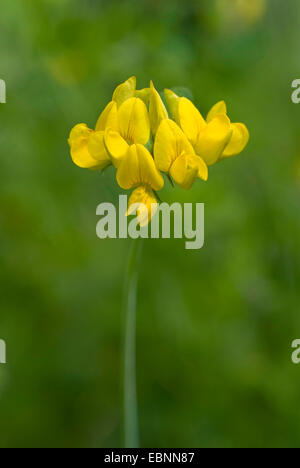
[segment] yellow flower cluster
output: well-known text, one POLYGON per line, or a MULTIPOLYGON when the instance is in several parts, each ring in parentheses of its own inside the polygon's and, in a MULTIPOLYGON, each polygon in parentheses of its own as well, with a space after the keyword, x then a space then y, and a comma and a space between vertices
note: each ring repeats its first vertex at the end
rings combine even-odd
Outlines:
POLYGON ((217 103, 210 111, 206 120, 190 100, 176 95, 173 91, 165 89, 165 98, 169 112, 151 81, 149 89, 136 90, 136 77, 132 77, 116 88, 111 101, 101 114, 94 131, 85 124, 77 124, 70 133, 69 142, 73 162, 80 167, 96 170, 103 169, 112 164, 116 169, 116 176, 119 186, 126 190, 134 188, 129 200, 128 214, 132 213, 131 207, 137 203, 147 207, 146 213, 138 212, 140 225, 147 225, 155 211, 153 207, 157 206, 156 192, 164 187, 164 179, 161 173, 167 174, 170 179, 184 189, 189 189, 197 178, 207 181, 208 175, 208 167, 223 159, 239 154, 246 146, 249 140, 249 132, 243 123, 232 123, 228 117, 225 101, 217 103), (150 151, 153 147, 153 157, 150 151))

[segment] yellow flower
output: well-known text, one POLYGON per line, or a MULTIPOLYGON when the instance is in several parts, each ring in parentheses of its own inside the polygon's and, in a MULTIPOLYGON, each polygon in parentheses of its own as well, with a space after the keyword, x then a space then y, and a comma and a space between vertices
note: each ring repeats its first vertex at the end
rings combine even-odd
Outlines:
POLYGON ((127 216, 132 214, 137 213, 139 223, 141 227, 147 226, 151 219, 156 213, 158 208, 157 200, 152 189, 145 185, 141 185, 133 191, 129 199, 128 206, 127 216), (138 207, 136 211, 137 205, 138 207))
POLYGON ((106 107, 100 116, 97 123, 95 130, 89 129, 87 125, 83 123, 77 125, 72 129, 68 140, 71 151, 71 156, 74 163, 81 168, 86 168, 95 170, 104 168, 111 164, 111 160, 104 144, 104 132, 107 125, 111 128, 115 128, 117 121, 117 107, 116 103, 112 101, 106 107))
POLYGON ((154 158, 157 168, 161 171, 170 174, 178 185, 185 189, 189 189, 192 185, 197 177, 206 181, 208 177, 208 171, 207 166, 203 159, 196 154, 192 145, 184 133, 176 123, 169 119, 164 119, 159 126, 156 136, 154 146, 154 158))
POLYGON ((132 97, 122 103, 117 112, 117 128, 107 128, 104 137, 106 146, 110 154, 112 160, 115 166, 118 167, 121 161, 125 156, 130 145, 135 144, 140 144, 144 145, 149 141, 150 135, 150 125, 147 107, 143 101, 140 98, 132 97))
POLYGON ((137 143, 146 144, 150 136, 150 127, 147 109, 145 102, 148 102, 150 89, 146 88, 141 90, 136 90, 136 78, 133 76, 116 88, 113 94, 112 100, 106 107, 100 116, 94 130, 89 129, 86 124, 79 124, 74 127, 70 135, 69 142, 71 149, 71 155, 75 164, 83 168, 96 169, 103 169, 113 162, 117 166, 127 150, 128 144, 137 143), (106 129, 110 130, 107 137, 107 142, 105 142, 104 134, 106 129), (111 149, 111 154, 107 151, 107 147, 111 149))
POLYGON ((135 95, 135 97, 139 98, 147 105, 148 105, 150 94, 150 88, 144 88, 140 90, 136 90, 135 95))
POLYGON ((162 120, 169 118, 168 113, 162 100, 159 94, 155 88, 153 83, 151 80, 150 84, 149 107, 149 115, 152 134, 155 135, 162 120))
POLYGON ((164 92, 165 98, 171 115, 174 120, 179 124, 178 112, 179 96, 169 89, 165 89, 164 92))
POLYGON ((232 123, 227 115, 227 109, 224 101, 217 103, 209 112, 206 121, 189 99, 177 96, 172 90, 165 90, 165 97, 173 120, 169 119, 169 114, 158 92, 151 81, 150 87, 139 90, 136 89, 136 78, 133 76, 116 88, 111 101, 100 115, 94 131, 83 123, 75 126, 70 133, 69 142, 73 162, 82 168, 103 169, 112 163, 117 169, 116 176, 119 186, 125 190, 134 189, 128 204, 128 215, 137 211, 139 224, 143 227, 147 225, 157 210, 157 200, 156 191, 163 189, 164 181, 161 172, 165 173, 184 189, 190 189, 197 177, 206 181, 208 177, 208 166, 220 160, 240 153, 249 142, 249 132, 243 123, 232 123), (153 157, 145 146, 154 140, 153 157))
POLYGON ((117 181, 120 187, 126 190, 137 187, 134 191, 129 200, 128 214, 132 214, 132 208, 133 204, 144 204, 138 210, 139 222, 141 226, 146 226, 157 209, 157 200, 153 191, 158 191, 162 189, 164 185, 164 181, 162 176, 158 170, 150 153, 142 144, 135 144, 128 147, 125 157, 121 161, 117 171, 117 181), (146 205, 147 210, 143 209, 146 205), (151 209, 152 205, 154 205, 152 211, 151 209))
MULTIPOLYGON (((229 142, 220 157, 222 159, 238 155, 244 150, 248 143, 250 137, 249 132, 246 126, 242 123, 231 123, 232 136, 229 142)), ((227 107, 225 101, 221 101, 214 105, 208 114, 207 119, 208 123, 212 121, 216 116, 223 115, 227 115, 227 107)))
POLYGON ((133 76, 123 83, 119 85, 118 85, 113 94, 112 100, 116 102, 118 107, 120 107, 126 100, 131 98, 135 96, 136 88, 136 78, 137 77, 133 76))
POLYGON ((101 114, 97 122, 95 130, 98 131, 105 131, 106 127, 115 128, 117 127, 117 106, 115 102, 111 101, 105 108, 101 114))
POLYGON ((140 90, 136 90, 136 77, 132 76, 127 80, 123 83, 118 86, 114 91, 112 99, 116 102, 118 107, 119 107, 128 99, 133 97, 137 97, 143 100, 146 104, 148 103, 150 90, 149 88, 145 88, 140 90))
POLYGON ((226 114, 217 114, 207 123, 198 110, 190 100, 184 97, 179 97, 170 90, 166 90, 165 94, 167 102, 170 104, 174 117, 193 146, 197 155, 203 158, 207 165, 213 165, 220 159, 225 149, 231 138, 232 134, 231 122, 226 114))

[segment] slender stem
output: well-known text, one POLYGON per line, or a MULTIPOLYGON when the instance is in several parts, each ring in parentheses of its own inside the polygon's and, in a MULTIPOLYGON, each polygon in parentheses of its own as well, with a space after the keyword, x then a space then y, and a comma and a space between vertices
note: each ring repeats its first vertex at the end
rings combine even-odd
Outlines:
POLYGON ((136 383, 136 304, 138 276, 138 266, 141 250, 141 239, 139 238, 132 241, 126 278, 124 296, 124 376, 124 442, 126 448, 138 448, 139 444, 138 413, 136 383))

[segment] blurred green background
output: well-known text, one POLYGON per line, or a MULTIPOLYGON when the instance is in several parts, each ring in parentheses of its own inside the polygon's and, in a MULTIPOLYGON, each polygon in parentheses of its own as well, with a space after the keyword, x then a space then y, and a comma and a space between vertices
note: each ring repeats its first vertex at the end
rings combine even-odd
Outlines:
POLYGON ((199 182, 188 192, 167 187, 161 193, 165 201, 198 201, 206 204, 206 245, 201 251, 185 251, 183 240, 146 240, 140 272, 137 332, 137 367, 141 440, 142 447, 300 447, 300 367, 291 363, 291 341, 300 337, 299 278, 300 105, 291 104, 291 82, 299 76, 300 5, 298 0, 116 0, 112 1, 90 0, 5 0, 1 2, 0 29, 0 78, 7 82, 7 105, 0 105, 1 132, 0 185, 0 269, 1 291, 0 337, 7 342, 7 365, 0 365, 0 447, 121 447, 122 363, 121 330, 122 290, 130 240, 97 240, 95 206, 104 201, 116 202, 119 192, 112 170, 102 174, 78 169, 70 160, 67 138, 72 125, 82 121, 92 126, 117 85, 135 73, 139 89, 153 79, 157 88, 187 86, 204 114, 219 99, 226 99, 232 121, 244 121, 251 131, 251 143, 242 155, 212 167, 208 183, 199 182))

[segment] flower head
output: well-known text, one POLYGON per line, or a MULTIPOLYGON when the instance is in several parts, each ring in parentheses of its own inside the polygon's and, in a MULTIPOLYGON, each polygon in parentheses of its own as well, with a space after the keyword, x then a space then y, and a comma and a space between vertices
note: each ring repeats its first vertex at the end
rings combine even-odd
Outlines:
POLYGON ((120 187, 125 190, 133 189, 128 206, 128 216, 137 210, 139 225, 146 226, 157 209, 158 203, 156 192, 162 189, 164 185, 163 172, 183 189, 190 189, 197 178, 207 181, 208 177, 208 166, 226 158, 239 154, 246 146, 249 140, 249 132, 244 124, 231 122, 227 114, 227 108, 224 100, 218 103, 209 111, 206 120, 188 98, 180 97, 170 90, 165 90, 165 98, 168 105, 169 112, 151 80, 149 88, 136 90, 136 77, 131 77, 115 89, 111 100, 100 115, 94 130, 89 128, 86 124, 78 124, 72 129, 69 139, 72 160, 79 167, 97 170, 112 165, 116 167, 116 178, 120 187), (153 156, 149 150, 153 145, 153 156))
POLYGON ((243 151, 249 140, 249 133, 247 127, 242 123, 232 124, 227 115, 227 107, 224 101, 217 103, 209 112, 206 121, 199 111, 190 100, 184 97, 180 97, 170 90, 165 90, 165 96, 171 111, 173 117, 180 126, 187 137, 193 146, 197 154, 203 158, 207 165, 212 165, 224 158, 236 155, 243 151))

